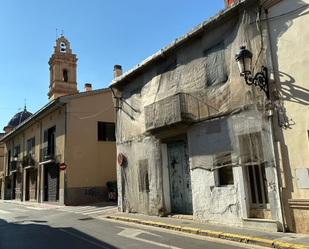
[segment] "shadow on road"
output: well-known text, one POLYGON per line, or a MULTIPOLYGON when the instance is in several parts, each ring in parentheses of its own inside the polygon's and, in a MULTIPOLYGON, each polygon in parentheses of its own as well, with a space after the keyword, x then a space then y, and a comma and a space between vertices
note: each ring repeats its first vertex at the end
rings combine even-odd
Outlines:
POLYGON ((100 248, 107 249, 117 249, 116 247, 88 235, 70 227, 63 227, 55 228, 48 226, 46 221, 40 220, 18 220, 15 222, 10 222, 0 219, 0 249, 17 249, 21 248, 26 249, 56 249, 83 249, 87 248, 88 249, 92 248, 96 249, 100 248))

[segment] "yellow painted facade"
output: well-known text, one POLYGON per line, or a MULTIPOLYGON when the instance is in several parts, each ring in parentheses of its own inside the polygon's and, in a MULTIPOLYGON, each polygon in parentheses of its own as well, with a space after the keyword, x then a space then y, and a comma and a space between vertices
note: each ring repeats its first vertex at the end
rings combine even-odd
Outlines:
POLYGON ((70 205, 83 203, 100 201, 108 199, 107 192, 106 182, 116 180, 116 141, 98 141, 98 122, 114 123, 114 111, 110 89, 99 90, 61 97, 57 100, 52 101, 35 114, 23 125, 19 126, 10 133, 6 134, 4 141, 5 143, 4 154, 11 155, 4 160, 10 168, 11 188, 11 198, 24 201, 32 200, 29 196, 31 187, 27 178, 32 170, 36 172, 35 185, 36 193, 35 200, 40 202, 51 201, 47 196, 46 189, 50 187, 48 181, 51 173, 47 173, 50 167, 58 168, 60 163, 66 163, 67 167, 65 171, 57 171, 58 185, 56 201, 60 203, 70 205), (43 133, 53 128, 55 132, 55 148, 53 158, 49 158, 43 150, 47 147, 47 143, 43 133), (29 150, 27 142, 34 138, 35 144, 34 149, 30 152, 34 161, 34 165, 28 165, 28 160, 25 164, 24 160, 29 150), (14 160, 15 147, 20 147, 16 169, 11 166, 14 160), (21 188, 19 193, 17 179, 21 174, 21 188))
POLYGON ((308 9, 309 0, 303 0, 299 1, 289 0, 278 1, 272 0, 266 6, 268 9, 267 22, 269 34, 268 38, 268 55, 269 67, 273 69, 273 73, 272 77, 276 83, 278 91, 275 102, 277 108, 275 113, 274 120, 275 138, 277 142, 278 151, 278 160, 281 167, 281 181, 283 205, 287 230, 290 231, 309 234, 309 178, 308 174, 309 170, 309 113, 308 109, 309 101, 308 73, 309 63, 308 57, 309 49, 307 45, 309 36, 309 30, 306 28, 309 22, 308 9))
POLYGON ((71 205, 108 200, 108 194, 106 182, 116 180, 116 140, 107 138, 114 138, 114 109, 111 89, 92 90, 91 84, 87 83, 87 88, 81 93, 77 90, 76 71, 77 56, 72 53, 68 40, 62 36, 56 42, 53 53, 49 61, 50 68, 50 79, 48 95, 50 101, 34 114, 28 113, 25 106, 24 112, 19 113, 14 116, 6 127, 4 137, 0 139, 5 144, 3 153, 0 146, 0 155, 4 153, 4 181, 2 181, 2 198, 19 200, 23 201, 56 202, 62 204, 71 205), (18 120, 15 116, 25 114, 29 115, 21 123, 17 124, 11 121, 18 120), (66 170, 60 170, 59 165, 64 162, 67 166, 66 170))

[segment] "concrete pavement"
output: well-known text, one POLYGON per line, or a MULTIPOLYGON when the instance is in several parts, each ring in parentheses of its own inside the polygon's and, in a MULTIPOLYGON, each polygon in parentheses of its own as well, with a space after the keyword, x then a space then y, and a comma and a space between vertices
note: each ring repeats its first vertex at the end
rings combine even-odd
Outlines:
POLYGON ((144 215, 140 214, 124 213, 119 212, 115 215, 107 216, 107 218, 121 221, 137 223, 139 224, 158 227, 190 233, 205 236, 240 242, 250 244, 274 248, 286 249, 297 248, 309 249, 309 235, 291 233, 269 232, 257 231, 255 230, 217 225, 203 222, 203 223, 190 220, 162 217, 144 215))
MULTIPOLYGON (((196 222, 192 220, 177 218, 151 216, 140 214, 118 212, 116 207, 113 209, 103 210, 95 214, 95 218, 108 219, 112 219, 127 222, 137 223, 142 225, 151 226, 180 231, 188 233, 234 241, 255 245, 265 246, 270 248, 291 249, 293 248, 298 249, 302 248, 305 249, 309 249, 309 235, 292 233, 270 232, 258 231, 249 229, 217 225, 204 222, 196 222)), ((61 206, 56 203, 42 203, 28 202, 6 201, 2 201, 14 204, 30 206, 38 208, 51 209, 58 209, 63 211, 72 210, 72 207, 65 206, 61 206)), ((83 205, 85 206, 89 206, 95 210, 95 208, 101 208, 102 204, 83 205)), ((114 206, 114 202, 109 204, 114 206)), ((103 204, 108 206, 108 203, 103 204)), ((94 211, 89 213, 96 213, 94 211)))

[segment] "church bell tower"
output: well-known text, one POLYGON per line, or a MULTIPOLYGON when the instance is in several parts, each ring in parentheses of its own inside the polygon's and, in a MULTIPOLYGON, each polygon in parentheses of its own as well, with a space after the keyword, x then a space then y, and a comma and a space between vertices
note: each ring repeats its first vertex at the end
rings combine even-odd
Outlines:
POLYGON ((56 40, 56 44, 54 47, 54 52, 50 59, 48 63, 50 67, 50 82, 48 96, 50 101, 57 98, 61 96, 75 94, 80 92, 77 89, 76 75, 76 71, 77 61, 76 54, 72 54, 72 50, 70 48, 70 44, 67 39, 63 36, 56 40))

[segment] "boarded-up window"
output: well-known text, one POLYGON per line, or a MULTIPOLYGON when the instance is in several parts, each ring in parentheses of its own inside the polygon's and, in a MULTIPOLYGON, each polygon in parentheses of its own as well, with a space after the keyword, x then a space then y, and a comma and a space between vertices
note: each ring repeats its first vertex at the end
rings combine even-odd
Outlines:
POLYGON ((225 64, 225 59, 223 43, 222 41, 221 43, 209 49, 204 52, 204 55, 206 59, 206 67, 207 85, 210 86, 214 84, 226 82, 227 80, 227 76, 225 64))
POLYGON ((256 132, 248 134, 238 136, 239 139, 239 148, 241 164, 245 165, 246 164, 258 164, 263 162, 264 161, 262 145, 262 139, 261 132, 256 132))
POLYGON ((139 168, 140 172, 139 173, 139 191, 141 192, 145 191, 149 191, 149 187, 148 170, 148 160, 146 159, 139 161, 139 168))

